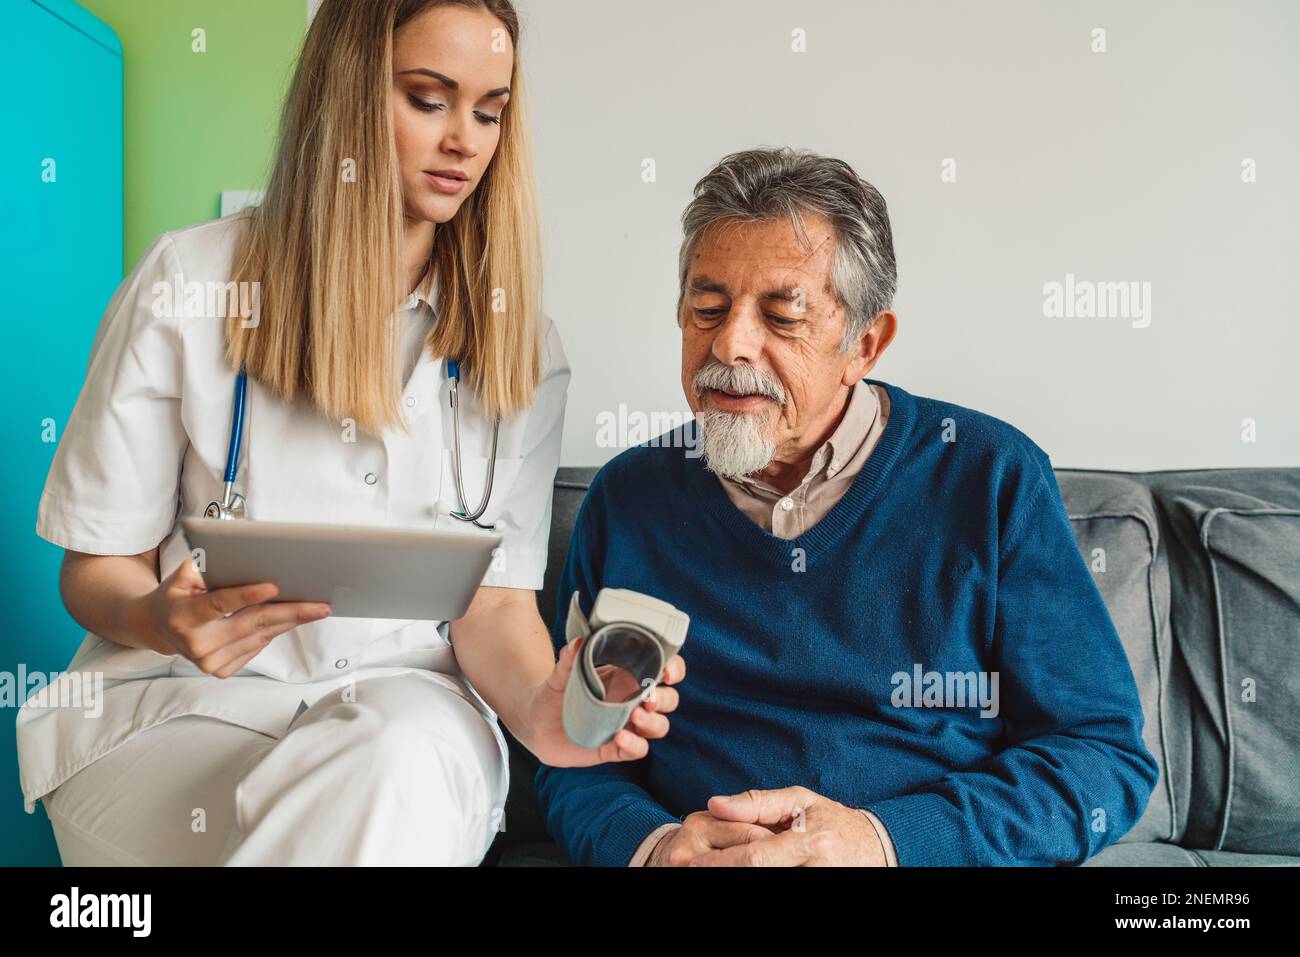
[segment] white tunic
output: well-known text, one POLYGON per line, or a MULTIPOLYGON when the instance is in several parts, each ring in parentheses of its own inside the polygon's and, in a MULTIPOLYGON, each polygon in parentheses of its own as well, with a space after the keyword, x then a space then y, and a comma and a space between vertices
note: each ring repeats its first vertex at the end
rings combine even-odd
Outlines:
MULTIPOLYGON (((140 554, 160 544, 161 575, 166 578, 190 552, 178 516, 202 514, 209 501, 220 498, 228 444, 235 375, 224 362, 223 320, 160 307, 159 294, 177 285, 229 283, 235 242, 246 224, 245 213, 160 235, 117 290, 106 311, 93 344, 86 380, 56 451, 39 506, 36 533, 63 548, 94 554, 140 554)), ((432 671, 439 682, 465 687, 442 622, 329 618, 282 633, 236 675, 223 680, 204 673, 186 658, 123 646, 89 633, 55 686, 31 694, 17 716, 18 755, 25 810, 82 768, 147 728, 182 714, 206 714, 276 737, 282 736, 298 709, 351 680, 418 669, 432 671), (102 675, 102 693, 93 704, 68 688, 93 689, 102 675)), ((450 390, 445 361, 425 347, 406 382, 400 403, 410 431, 391 428, 381 438, 328 421, 305 399, 285 404, 249 378, 248 414, 236 490, 246 495, 248 519, 473 529, 445 513, 459 505, 452 472, 450 390)), ((484 518, 504 539, 483 584, 528 589, 542 588, 550 520, 552 485, 559 458, 569 367, 554 323, 544 319, 543 375, 532 407, 501 424, 493 493, 484 518)), ((484 484, 492 430, 470 388, 461 389, 463 479, 468 507, 478 506, 484 484)), ((415 293, 403 305, 407 342, 414 345, 433 315, 429 302, 415 293)), ((494 728, 496 715, 474 694, 494 728)))

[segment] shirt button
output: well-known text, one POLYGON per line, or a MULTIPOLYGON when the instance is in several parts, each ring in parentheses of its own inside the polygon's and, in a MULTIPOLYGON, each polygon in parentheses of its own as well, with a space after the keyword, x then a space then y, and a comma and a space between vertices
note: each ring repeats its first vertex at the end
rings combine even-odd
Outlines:
POLYGON ((345 669, 348 665, 348 659, 344 658, 339 658, 335 663, 336 669, 345 669))
POLYGON ((414 408, 417 403, 416 397, 412 395, 408 395, 405 400, 405 402, 408 408, 414 408))
POLYGON ((376 474, 372 472, 367 472, 364 477, 364 480, 367 485, 372 485, 376 484, 377 480, 376 474))
POLYGON ((780 500, 780 507, 787 512, 793 509, 794 505, 793 501, 787 497, 780 500))

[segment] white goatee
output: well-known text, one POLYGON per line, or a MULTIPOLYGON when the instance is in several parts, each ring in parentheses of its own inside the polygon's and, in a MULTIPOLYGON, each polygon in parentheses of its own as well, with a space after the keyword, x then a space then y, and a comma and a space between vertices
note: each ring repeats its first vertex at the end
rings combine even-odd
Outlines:
MULTIPOLYGON (((734 480, 761 470, 772 462, 777 446, 769 434, 771 412, 740 413, 704 408, 696 417, 698 428, 703 438, 703 457, 706 468, 723 477, 734 480)), ((767 396, 782 407, 785 401, 785 389, 776 377, 745 363, 733 367, 714 360, 701 368, 694 378, 693 384, 697 397, 706 389, 726 391, 736 394, 759 394, 767 396)))

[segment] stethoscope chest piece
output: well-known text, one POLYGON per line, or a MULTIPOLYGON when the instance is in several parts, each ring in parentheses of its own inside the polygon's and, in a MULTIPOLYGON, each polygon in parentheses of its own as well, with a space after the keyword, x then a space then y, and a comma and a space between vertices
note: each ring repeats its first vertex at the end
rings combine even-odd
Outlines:
POLYGON ((245 500, 243 496, 237 493, 231 493, 224 502, 213 501, 208 504, 204 514, 206 518, 211 518, 227 520, 241 520, 245 518, 245 500))

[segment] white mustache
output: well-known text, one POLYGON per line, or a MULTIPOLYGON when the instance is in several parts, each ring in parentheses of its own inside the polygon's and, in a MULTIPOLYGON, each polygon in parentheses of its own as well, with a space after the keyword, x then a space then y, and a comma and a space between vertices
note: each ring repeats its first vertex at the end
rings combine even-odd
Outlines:
POLYGON ((784 406, 785 401, 785 391, 779 380, 749 364, 730 366, 714 361, 700 369, 694 377, 693 384, 697 397, 704 390, 709 389, 744 394, 760 394, 784 406))

